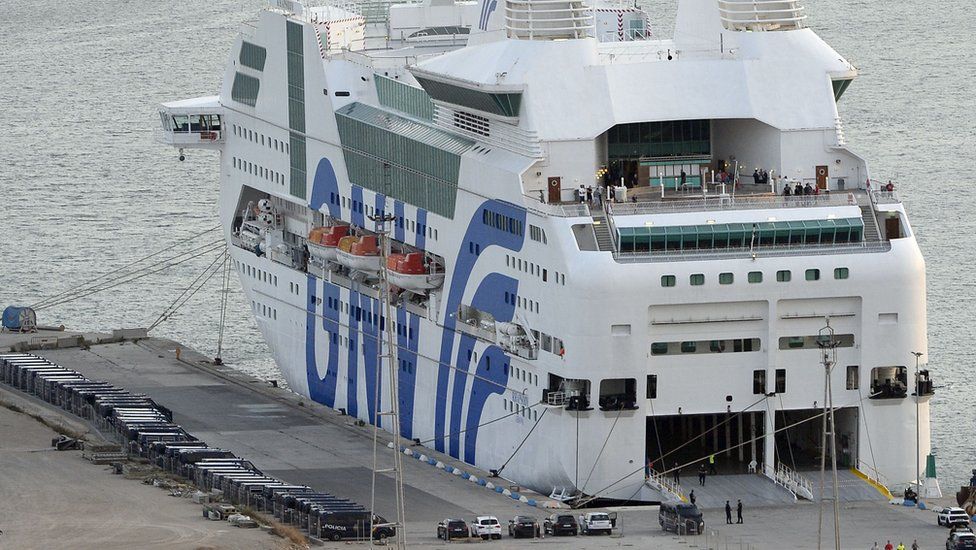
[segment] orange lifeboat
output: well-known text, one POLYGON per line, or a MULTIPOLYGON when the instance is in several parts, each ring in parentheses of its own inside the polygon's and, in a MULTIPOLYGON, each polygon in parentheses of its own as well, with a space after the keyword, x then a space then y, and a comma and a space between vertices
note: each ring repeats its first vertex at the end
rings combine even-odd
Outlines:
POLYGON ((333 261, 337 260, 337 249, 340 239, 344 237, 348 234, 349 227, 345 225, 335 225, 337 226, 318 227, 314 227, 308 235, 307 244, 310 256, 322 262, 333 261))
POLYGON ((405 254, 395 254, 390 256, 387 263, 388 275, 391 284, 403 289, 418 292, 440 287, 444 280, 444 273, 433 271, 430 266, 424 262, 424 254, 420 252, 405 254))
POLYGON ((378 273, 381 267, 381 259, 376 235, 366 235, 359 237, 348 236, 340 238, 337 253, 337 262, 354 270, 370 273, 378 273))

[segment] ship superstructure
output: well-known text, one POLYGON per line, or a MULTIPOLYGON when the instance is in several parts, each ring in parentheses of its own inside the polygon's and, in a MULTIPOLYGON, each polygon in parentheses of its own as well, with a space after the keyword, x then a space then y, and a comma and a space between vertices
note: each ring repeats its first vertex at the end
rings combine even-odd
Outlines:
POLYGON ((220 150, 220 215, 236 270, 276 362, 293 390, 369 423, 377 422, 374 389, 384 386, 377 363, 384 330, 395 331, 401 432, 405 437, 491 471, 543 493, 654 501, 683 494, 660 473, 714 456, 725 471, 745 472, 750 463, 795 494, 806 494, 792 475, 819 462, 825 346, 837 351, 832 373, 839 461, 887 484, 914 480, 918 456, 927 454, 930 383, 924 370, 916 378, 911 351, 926 351, 925 268, 905 210, 890 186, 871 180, 867 165, 845 142, 837 104, 858 71, 807 27, 800 1, 680 0, 673 39, 655 39, 647 15, 630 5, 563 0, 501 0, 307 4, 278 0, 236 39, 219 95, 162 106, 163 139, 177 147, 220 150), (394 318, 385 318, 377 284, 382 269, 397 288, 394 318), (375 219, 391 215, 392 253, 383 261, 375 219), (916 455, 916 398, 920 401, 921 444, 916 455))

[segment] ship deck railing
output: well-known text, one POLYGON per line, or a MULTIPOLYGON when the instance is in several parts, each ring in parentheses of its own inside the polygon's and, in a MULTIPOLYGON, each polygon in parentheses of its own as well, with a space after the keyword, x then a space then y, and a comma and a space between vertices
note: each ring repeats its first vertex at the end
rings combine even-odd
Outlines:
POLYGON ((848 254, 884 253, 891 250, 891 243, 887 241, 825 245, 768 245, 762 246, 720 249, 674 250, 631 252, 616 252, 613 258, 619 263, 633 263, 679 261, 698 261, 724 259, 796 256, 812 256, 848 254))
POLYGON ((673 213, 707 211, 736 210, 758 210, 788 208, 832 207, 845 206, 859 206, 859 196, 853 192, 843 192, 817 195, 785 196, 769 194, 761 195, 715 195, 696 198, 687 198, 666 200, 610 203, 608 210, 615 216, 630 215, 643 215, 673 213))
POLYGON ((896 204, 902 202, 895 191, 865 190, 861 188, 829 191, 822 191, 818 194, 786 196, 773 192, 768 184, 751 184, 741 184, 733 192, 731 184, 726 186, 724 192, 720 184, 708 184, 708 189, 704 191, 699 187, 667 189, 662 196, 659 187, 643 186, 626 190, 627 200, 611 201, 603 200, 601 205, 568 201, 546 203, 530 195, 524 195, 527 209, 546 215, 558 217, 590 217, 593 211, 605 210, 613 216, 646 215, 704 211, 751 210, 856 206, 875 204, 896 204))

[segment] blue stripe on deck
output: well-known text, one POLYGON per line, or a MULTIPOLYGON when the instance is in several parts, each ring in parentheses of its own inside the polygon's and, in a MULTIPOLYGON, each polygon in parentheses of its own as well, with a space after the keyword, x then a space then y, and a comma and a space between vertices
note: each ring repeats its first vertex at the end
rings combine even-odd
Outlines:
POLYGON ((402 224, 404 217, 404 202, 395 199, 394 204, 394 214, 396 218, 394 221, 394 239, 400 242, 405 242, 404 235, 404 228, 402 224))
POLYGON ((352 225, 362 228, 365 228, 365 222, 363 198, 363 188, 353 184, 351 187, 351 217, 350 217, 352 225))
POLYGON ((416 225, 417 229, 416 242, 416 247, 423 250, 426 244, 426 237, 427 211, 418 207, 416 225))
POLYGON ((360 344, 358 330, 359 332, 359 325, 356 314, 359 300, 357 291, 349 290, 350 296, 348 302, 349 306, 348 329, 348 339, 349 343, 347 353, 347 414, 354 417, 358 417, 358 390, 357 386, 359 349, 360 344))
MULTIPOLYGON (((339 287, 329 283, 323 283, 322 302, 322 328, 324 332, 327 345, 327 365, 325 379, 318 376, 317 359, 313 357, 311 362, 307 361, 306 370, 310 398, 329 407, 334 407, 338 372, 338 336, 339 332, 338 311, 339 287)), ((307 322, 311 322, 313 327, 317 324, 314 317, 314 303, 318 293, 310 290, 308 307, 313 316, 308 317, 307 322)), ((307 288, 317 290, 320 281, 312 276, 307 276, 307 288)), ((314 356, 314 338, 315 334, 314 329, 310 333, 313 340, 312 344, 314 356)))
POLYGON ((420 317, 408 313, 402 308, 397 308, 397 324, 398 366, 399 370, 398 379, 399 410, 402 436, 408 439, 413 439, 413 419, 416 383, 417 354, 419 339, 420 317))
POLYGON ((379 314, 378 301, 364 294, 358 294, 359 298, 358 304, 361 308, 362 316, 361 324, 362 330, 362 342, 366 397, 367 398, 369 422, 374 425, 376 421, 376 393, 377 387, 381 387, 382 374, 377 369, 379 314))

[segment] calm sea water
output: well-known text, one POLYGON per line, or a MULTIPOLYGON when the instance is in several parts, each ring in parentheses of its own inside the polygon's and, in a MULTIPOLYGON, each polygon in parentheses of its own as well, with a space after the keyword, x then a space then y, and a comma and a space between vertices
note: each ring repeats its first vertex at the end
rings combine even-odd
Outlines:
MULTIPOLYGON (((217 212, 217 155, 194 151, 180 164, 173 150, 153 142, 152 130, 159 125, 154 106, 163 101, 214 93, 239 24, 253 20, 264 3, 258 0, 144 1, 38 0, 0 3, 0 183, 4 212, 0 242, 0 305, 34 303, 215 225, 217 212)), ((976 357, 974 246, 967 236, 976 233, 968 155, 976 151, 976 123, 971 81, 976 74, 970 0, 806 1, 811 27, 863 71, 840 103, 849 144, 870 161, 875 179, 896 180, 928 264, 929 366, 940 388, 933 401, 933 436, 944 489, 952 493, 976 464, 972 433, 976 427, 976 396, 971 378, 976 357)), ((39 322, 97 329, 149 325, 212 259, 203 258, 142 281, 39 312, 39 322)), ((232 277, 224 361, 262 377, 279 378, 236 282, 232 277)), ((216 350, 220 297, 216 278, 156 332, 212 355, 216 350)), ((670 36, 674 2, 647 1, 656 34, 670 36)))

